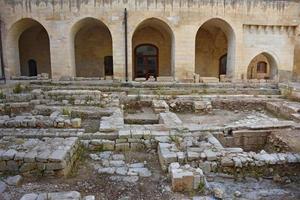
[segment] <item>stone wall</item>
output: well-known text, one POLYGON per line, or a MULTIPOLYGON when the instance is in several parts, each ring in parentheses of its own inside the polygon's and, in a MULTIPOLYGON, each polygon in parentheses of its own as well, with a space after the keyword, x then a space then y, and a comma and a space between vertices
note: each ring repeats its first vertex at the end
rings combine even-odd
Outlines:
POLYGON ((50 54, 49 37, 46 31, 43 27, 39 26, 34 26, 24 31, 24 33, 20 36, 19 41, 20 61, 21 71, 21 75, 26 76, 30 75, 29 74, 29 68, 28 64, 29 60, 33 60, 36 61, 37 67, 37 72, 38 74, 45 73, 51 74, 50 54))
POLYGON ((105 77, 104 60, 105 56, 112 56, 112 40, 111 35, 108 29, 99 20, 98 24, 96 19, 95 22, 91 23, 81 27, 81 29, 76 33, 74 41, 75 51, 76 72, 76 76, 81 77, 105 77))
MULTIPOLYGON (((201 25, 212 19, 219 18, 223 23, 227 23, 229 28, 216 24, 226 34, 229 41, 227 75, 238 79, 246 75, 249 64, 254 57, 263 52, 267 53, 277 65, 279 76, 283 79, 290 78, 294 65, 294 58, 295 30, 299 23, 299 11, 300 4, 296 1, 289 1, 285 0, 279 1, 272 0, 267 2, 262 0, 256 1, 237 0, 227 1, 216 0, 210 1, 206 0, 188 1, 177 0, 171 1, 158 0, 122 1, 117 0, 103 1, 82 0, 58 1, 44 1, 30 0, 12 1, 0 0, 1 18, 4 24, 3 37, 4 61, 7 77, 20 74, 20 62, 17 42, 20 34, 33 24, 32 19, 40 23, 46 30, 50 38, 50 48, 51 74, 53 78, 58 79, 62 76, 76 76, 76 71, 74 55, 74 43, 71 32, 77 22, 88 17, 99 19, 106 24, 111 33, 112 39, 112 52, 114 59, 114 77, 118 79, 125 79, 124 29, 123 24, 123 12, 126 7, 128 11, 128 46, 129 78, 132 78, 134 62, 132 54, 135 46, 131 40, 138 26, 144 21, 150 18, 160 20, 166 24, 164 28, 169 27, 173 34, 171 52, 172 58, 171 63, 175 76, 178 80, 192 78, 195 69, 196 55, 196 35, 201 25), (234 37, 228 37, 230 28, 234 34, 234 37)), ((162 71, 162 75, 169 74, 171 71, 162 71)), ((166 66, 169 70, 169 62, 166 66)), ((166 65, 161 61, 162 66, 166 65)))
POLYGON ((195 73, 205 77, 215 77, 219 78, 219 60, 223 55, 227 54, 228 48, 228 41, 227 37, 223 31, 217 26, 212 25, 208 23, 209 24, 201 27, 198 32, 196 38, 196 52, 195 54, 196 58, 195 69, 195 73))
POLYGON ((70 137, 65 139, 61 138, 44 138, 43 140, 35 139, 26 139, 4 138, 0 140, 1 146, 1 151, 0 172, 20 173, 26 175, 53 175, 60 176, 67 175, 78 155, 78 150, 79 146, 78 139, 70 137), (16 147, 16 143, 11 142, 17 142, 17 149, 16 147))
POLYGON ((246 151, 253 151, 257 152, 264 148, 267 143, 268 136, 269 136, 272 131, 268 130, 241 130, 237 131, 233 131, 231 136, 225 136, 222 134, 216 134, 216 136, 220 141, 223 145, 225 147, 237 147, 241 148, 246 151))

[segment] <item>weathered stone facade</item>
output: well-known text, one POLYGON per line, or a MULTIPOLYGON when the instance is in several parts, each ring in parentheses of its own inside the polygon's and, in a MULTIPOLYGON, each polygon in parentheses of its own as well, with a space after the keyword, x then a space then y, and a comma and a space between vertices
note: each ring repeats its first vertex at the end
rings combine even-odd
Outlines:
MULTIPOLYGON (((150 44, 156 46, 158 50, 157 76, 170 76, 178 80, 191 80, 197 73, 202 77, 218 77, 225 72, 221 68, 221 58, 227 54, 226 67, 226 77, 237 79, 256 78, 248 75, 250 63, 262 55, 268 64, 267 73, 262 78, 285 80, 299 77, 300 72, 299 51, 300 41, 299 37, 300 11, 300 3, 296 1, 281 0, 277 1, 255 0, 256 1, 236 0, 225 1, 217 0, 190 0, 186 1, 180 0, 88 0, 50 1, 26 0, 0 0, 1 31, 3 50, 3 62, 7 78, 22 75, 29 76, 28 66, 37 66, 37 73, 48 73, 54 79, 58 79, 64 76, 79 77, 104 77, 105 57, 113 56, 113 75, 115 79, 125 80, 125 66, 124 7, 128 10, 128 76, 129 80, 135 79, 136 47, 141 44, 150 44)), ((30 74, 36 74, 34 69, 30 74)))

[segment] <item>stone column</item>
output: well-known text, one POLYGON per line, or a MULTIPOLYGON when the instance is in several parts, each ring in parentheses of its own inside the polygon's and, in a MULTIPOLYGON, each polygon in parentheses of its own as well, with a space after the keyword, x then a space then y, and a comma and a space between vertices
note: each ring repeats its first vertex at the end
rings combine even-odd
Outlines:
POLYGON ((193 26, 186 25, 182 25, 182 26, 174 31, 175 39, 175 41, 173 47, 174 49, 175 47, 175 51, 173 59, 175 59, 175 71, 174 69, 175 74, 174 75, 176 80, 180 80, 188 78, 193 78, 193 74, 195 71, 195 34, 196 34, 193 26))
MULTIPOLYGON (((113 65, 114 75, 114 79, 121 80, 125 80, 125 47, 124 30, 124 26, 121 19, 118 19, 118 23, 112 25, 110 30, 112 35, 113 51, 113 65)), ((130 41, 129 37, 128 39, 128 43, 130 41)), ((121 16, 118 17, 121 18, 121 16)))
POLYGON ((52 21, 49 25, 50 45, 51 63, 51 67, 52 79, 58 80, 60 77, 65 76, 73 77, 76 76, 75 64, 74 47, 74 38, 71 37, 69 27, 67 22, 65 21, 52 21))

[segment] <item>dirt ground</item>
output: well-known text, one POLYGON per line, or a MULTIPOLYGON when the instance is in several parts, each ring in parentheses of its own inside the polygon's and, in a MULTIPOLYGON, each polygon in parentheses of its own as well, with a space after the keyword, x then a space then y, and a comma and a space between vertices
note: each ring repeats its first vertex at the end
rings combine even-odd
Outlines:
MULTIPOLYGON (((161 171, 156 153, 150 153, 142 152, 134 153, 130 152, 125 154, 126 162, 142 162, 146 161, 146 166, 152 171, 152 176, 148 178, 140 178, 137 182, 133 183, 124 182, 119 180, 111 180, 111 175, 101 175, 97 174, 93 166, 97 162, 89 158, 88 153, 82 156, 82 160, 78 161, 74 171, 66 178, 48 178, 44 177, 34 178, 26 178, 20 187, 9 187, 4 194, 1 200, 19 200, 23 194, 35 192, 37 193, 46 192, 78 191, 83 195, 95 195, 97 200, 159 200, 163 199, 170 200, 190 199, 194 196, 201 195, 194 192, 182 194, 172 192, 170 180, 166 174, 161 171)), ((252 178, 236 181, 231 178, 225 178, 212 173, 208 179, 210 186, 216 186, 225 190, 224 199, 239 199, 234 197, 234 191, 240 191, 242 195, 240 199, 262 199, 285 200, 300 199, 300 193, 299 189, 300 185, 299 178, 294 180, 292 178, 292 183, 281 185, 276 184, 271 180, 265 179, 257 180, 252 178)))
POLYGON ((23 194, 34 192, 53 192, 70 191, 74 190, 78 191, 83 195, 95 195, 97 199, 106 200, 129 199, 171 199, 170 185, 169 181, 165 175, 160 169, 156 155, 148 153, 129 153, 125 155, 127 161, 143 162, 146 161, 148 166, 152 173, 151 178, 140 178, 138 182, 132 183, 110 180, 108 175, 98 175, 92 165, 97 161, 90 160, 87 153, 83 157, 84 159, 78 161, 76 169, 66 178, 48 178, 44 177, 34 178, 25 178, 24 182, 21 187, 16 188, 10 187, 7 193, 8 200, 20 199, 23 194))

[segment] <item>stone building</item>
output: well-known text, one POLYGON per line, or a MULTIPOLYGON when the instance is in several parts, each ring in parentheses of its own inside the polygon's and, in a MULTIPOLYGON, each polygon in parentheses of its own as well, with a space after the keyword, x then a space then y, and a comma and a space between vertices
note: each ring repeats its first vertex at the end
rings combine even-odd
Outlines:
POLYGON ((197 73, 201 77, 214 77, 219 78, 221 74, 232 79, 254 79, 295 80, 300 77, 300 0, 159 0, 0 0, 1 40, 3 48, 1 52, 1 64, 5 70, 6 79, 16 76, 35 76, 41 73, 47 73, 54 79, 59 79, 64 76, 77 77, 111 77, 122 80, 127 79, 157 77, 166 77, 180 81, 192 81, 197 73), (126 7, 128 18, 124 18, 126 7), (127 32, 124 30, 127 23, 127 32))

